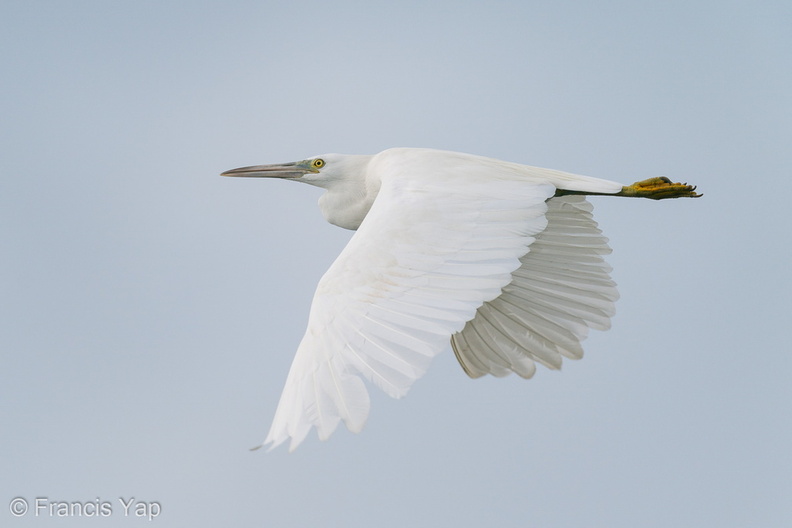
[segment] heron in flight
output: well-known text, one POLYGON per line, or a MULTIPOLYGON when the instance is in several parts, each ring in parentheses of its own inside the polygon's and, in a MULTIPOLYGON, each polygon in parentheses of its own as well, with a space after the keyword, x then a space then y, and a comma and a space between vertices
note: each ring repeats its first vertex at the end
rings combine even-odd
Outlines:
POLYGON ((558 370, 564 357, 577 360, 583 353, 580 343, 591 329, 608 330, 618 294, 602 256, 611 252, 584 195, 608 195, 659 199, 700 196, 692 186, 657 177, 625 186, 615 182, 461 153, 428 149, 394 148, 375 155, 323 155, 296 162, 244 167, 223 172, 222 176, 276 178, 303 182, 326 189, 318 204, 326 221, 357 232, 318 283, 304 336, 296 353, 266 442, 273 448, 290 438, 290 452, 298 446, 314 426, 322 440, 327 439, 342 420, 352 432, 361 432, 371 407, 363 377, 395 399, 404 396, 413 382, 425 373, 432 358, 450 345, 465 372, 471 377, 517 375, 530 379, 537 363, 558 370))

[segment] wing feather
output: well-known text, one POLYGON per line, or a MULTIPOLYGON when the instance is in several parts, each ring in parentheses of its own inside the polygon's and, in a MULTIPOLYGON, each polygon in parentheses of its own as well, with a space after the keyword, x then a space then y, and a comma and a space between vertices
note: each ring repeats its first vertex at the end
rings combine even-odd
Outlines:
MULTIPOLYGON (((561 368, 561 358, 579 359, 583 354, 581 343, 590 328, 603 330, 609 328, 618 294, 610 275, 611 269, 602 257, 611 251, 593 218, 591 205, 581 196, 568 196, 548 199, 547 225, 521 260, 521 267, 512 273, 513 281, 505 287, 501 296, 484 304, 462 331, 452 337, 452 346, 465 371, 473 378, 488 374, 503 376, 503 362, 497 360, 498 350, 554 369, 561 368), (496 327, 500 332, 491 332, 496 327)), ((521 368, 508 367, 520 376, 529 377, 534 373, 516 362, 521 368)))

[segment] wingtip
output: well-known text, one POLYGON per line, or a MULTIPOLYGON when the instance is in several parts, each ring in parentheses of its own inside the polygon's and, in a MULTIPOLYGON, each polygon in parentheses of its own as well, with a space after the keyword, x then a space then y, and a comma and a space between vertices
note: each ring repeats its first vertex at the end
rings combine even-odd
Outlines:
POLYGON ((269 439, 268 439, 258 445, 251 448, 250 447, 250 451, 257 451, 265 447, 267 453, 271 452, 278 444, 269 439))
POLYGON ((287 438, 283 438, 279 440, 274 439, 269 435, 262 443, 249 449, 251 451, 257 451, 263 448, 267 448, 264 450, 268 453, 272 451, 280 445, 287 438))

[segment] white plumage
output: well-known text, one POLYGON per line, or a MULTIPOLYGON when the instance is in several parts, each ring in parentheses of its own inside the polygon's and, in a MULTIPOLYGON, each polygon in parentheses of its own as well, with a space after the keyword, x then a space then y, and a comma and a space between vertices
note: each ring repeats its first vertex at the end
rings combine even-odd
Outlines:
POLYGON ((611 251, 591 215, 591 206, 581 194, 622 194, 628 188, 614 182, 459 153, 422 149, 391 149, 373 156, 325 155, 295 163, 247 167, 225 172, 229 176, 276 177, 306 182, 327 189, 318 203, 327 221, 357 232, 317 285, 305 334, 298 348, 266 442, 275 447, 290 438, 292 451, 315 426, 321 439, 326 439, 342 420, 353 433, 361 431, 369 412, 369 398, 363 377, 393 397, 404 396, 413 382, 424 374, 434 356, 448 348, 449 339, 462 366, 472 378, 488 374, 502 376, 514 371, 525 379, 533 375, 536 361, 550 368, 560 368, 562 357, 579 358, 582 354, 581 342, 589 328, 608 329, 618 294, 602 256, 611 251))
POLYGON ((494 300, 485 303, 478 310, 475 318, 467 323, 463 331, 452 336, 451 342, 458 359, 470 377, 478 377, 488 373, 502 377, 513 371, 525 378, 533 376, 536 361, 552 369, 560 368, 562 358, 579 359, 584 354, 580 343, 587 335, 589 328, 608 330, 618 295, 615 284, 609 277, 610 268, 601 256, 610 253, 606 238, 602 236, 591 214, 592 206, 581 196, 567 196, 548 199, 547 225, 520 260, 520 268, 512 273, 512 280, 494 300))

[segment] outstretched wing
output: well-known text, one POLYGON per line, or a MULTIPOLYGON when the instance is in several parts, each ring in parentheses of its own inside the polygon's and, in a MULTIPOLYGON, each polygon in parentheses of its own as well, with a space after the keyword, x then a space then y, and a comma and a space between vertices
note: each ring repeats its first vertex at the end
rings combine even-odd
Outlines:
MULTIPOLYGON (((402 397, 414 381, 424 374, 432 357, 447 349, 450 337, 461 330, 483 304, 499 296, 537 235, 545 229, 547 202, 558 186, 573 187, 577 176, 497 162, 483 158, 445 153, 435 158, 431 151, 384 152, 373 159, 368 169, 379 177, 380 189, 376 200, 355 235, 318 284, 311 309, 307 331, 298 348, 270 431, 265 442, 275 447, 290 437, 292 451, 315 426, 320 438, 326 439, 342 420, 353 433, 361 431, 369 411, 369 399, 363 377, 394 397, 402 397)), ((609 192, 620 185, 579 176, 579 184, 586 190, 609 192)))
POLYGON ((563 357, 578 359, 584 354, 580 343, 587 335, 589 328, 605 330, 609 328, 618 295, 615 283, 610 278, 611 267, 602 258, 611 251, 591 214, 592 206, 581 196, 568 196, 549 199, 546 229, 537 236, 528 253, 521 258, 521 267, 513 273, 513 281, 504 288, 502 295, 482 305, 473 319, 467 323, 462 331, 452 337, 452 346, 458 359, 468 375, 475 378, 488 373, 499 377, 514 372, 525 378, 533 376, 536 361, 552 369, 560 368, 563 357))

